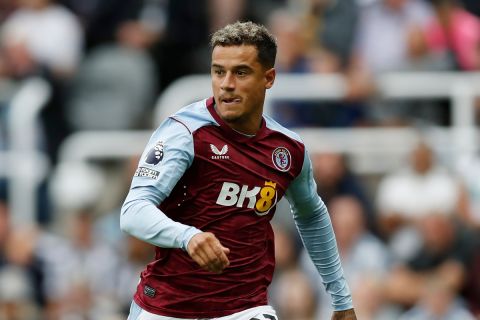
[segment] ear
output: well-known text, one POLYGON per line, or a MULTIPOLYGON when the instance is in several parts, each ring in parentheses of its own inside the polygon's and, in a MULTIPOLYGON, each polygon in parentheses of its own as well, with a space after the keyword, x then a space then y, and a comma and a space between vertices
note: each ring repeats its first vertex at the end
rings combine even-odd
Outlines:
POLYGON ((266 89, 270 89, 273 86, 276 75, 276 71, 275 68, 271 68, 265 72, 265 76, 266 82, 265 87, 266 89))

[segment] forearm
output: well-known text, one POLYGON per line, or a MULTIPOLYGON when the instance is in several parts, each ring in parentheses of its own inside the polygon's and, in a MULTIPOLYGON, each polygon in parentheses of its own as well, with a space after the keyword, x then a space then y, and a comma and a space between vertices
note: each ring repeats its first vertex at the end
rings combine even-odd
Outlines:
POLYGON ((157 246, 167 248, 181 248, 185 250, 189 240, 196 234, 202 231, 193 227, 176 222, 169 218, 149 200, 139 199, 128 201, 128 197, 127 200, 123 206, 120 219, 120 226, 123 231, 137 238, 157 246))
POLYGON ((305 246, 318 271, 321 276, 327 292, 332 296, 332 304, 335 311, 345 310, 353 308, 353 304, 349 288, 345 279, 341 265, 335 237, 328 213, 323 203, 319 203, 316 208, 313 214, 309 215, 295 214, 295 220, 305 246))
POLYGON ((290 186, 286 192, 286 196, 290 203, 296 224, 305 246, 324 283, 326 290, 331 295, 333 310, 338 311, 352 309, 353 305, 350 291, 344 277, 341 265, 335 237, 329 215, 327 209, 317 193, 317 188, 313 176, 311 163, 307 153, 304 160, 304 165, 301 173, 290 186))

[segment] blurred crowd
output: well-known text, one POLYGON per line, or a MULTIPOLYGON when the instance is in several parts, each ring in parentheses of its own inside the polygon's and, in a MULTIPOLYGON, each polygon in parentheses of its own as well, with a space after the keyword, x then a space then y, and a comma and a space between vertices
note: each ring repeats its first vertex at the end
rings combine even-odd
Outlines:
MULTIPOLYGON (((273 116, 287 127, 408 127, 447 126, 451 124, 449 100, 405 100, 386 101, 376 96, 375 77, 382 73, 400 71, 447 71, 470 72, 480 70, 480 2, 476 0, 95 0, 1 0, 0 5, 0 79, 17 82, 33 77, 43 77, 51 85, 52 94, 40 118, 38 149, 47 154, 53 170, 38 195, 44 200, 38 211, 38 226, 13 225, 9 206, 8 181, 0 176, 0 320, 94 320, 125 319, 140 272, 153 256, 153 247, 119 232, 119 208, 125 196, 138 159, 74 165, 58 164, 58 149, 67 136, 83 130, 115 130, 150 129, 154 102, 166 87, 181 76, 209 72, 208 36, 217 28, 238 20, 250 20, 265 24, 277 38, 279 48, 276 65, 279 73, 343 74, 348 81, 343 101, 275 101, 273 116)), ((328 206, 345 272, 352 290, 358 318, 367 320, 412 319, 469 320, 480 316, 480 157, 466 159, 459 167, 444 163, 428 140, 420 137, 401 167, 372 178, 355 173, 347 155, 333 152, 311 154, 319 194, 328 206)), ((283 201, 278 204, 274 222, 277 268, 270 291, 271 301, 282 320, 305 320, 328 319, 331 312, 330 301, 299 239, 287 204, 283 201)), ((10 104, 0 98, 0 152, 8 149, 7 116, 10 104)))

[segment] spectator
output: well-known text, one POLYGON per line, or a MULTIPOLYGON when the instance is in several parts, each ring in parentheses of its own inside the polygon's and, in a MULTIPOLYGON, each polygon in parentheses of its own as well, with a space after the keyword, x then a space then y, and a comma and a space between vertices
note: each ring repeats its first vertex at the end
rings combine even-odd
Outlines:
POLYGON ((159 70, 161 70, 160 87, 163 89, 176 79, 184 75, 210 72, 208 40, 210 33, 220 24, 232 23, 245 17, 246 11, 245 0, 231 1, 205 0, 185 0, 181 1, 168 1, 166 8, 166 20, 167 22, 164 35, 154 48, 154 53, 159 70), (224 9, 228 6, 228 10, 224 9))
POLYGON ((443 319, 474 320, 473 315, 464 307, 450 287, 441 278, 430 279, 422 291, 423 291, 419 302, 410 310, 403 315, 399 320, 412 320, 435 319, 443 319))
MULTIPOLYGON (((322 73, 343 72, 346 67, 346 56, 351 46, 352 37, 350 33, 353 29, 355 21, 356 5, 350 6, 350 0, 345 5, 340 1, 335 1, 331 3, 315 2, 311 4, 311 12, 300 14, 296 11, 283 9, 274 11, 269 18, 269 25, 278 40, 278 47, 277 69, 284 73, 322 73), (312 35, 310 29, 316 29, 318 34, 312 35), (325 45, 329 46, 327 51, 325 45), (324 39, 327 44, 323 44, 324 39)), ((281 100, 275 102, 273 110, 276 120, 289 127, 309 126, 340 127, 358 125, 363 120, 363 109, 355 104, 345 102, 315 101, 285 101, 281 100)))
POLYGON ((376 219, 372 204, 365 191, 366 189, 362 184, 360 180, 350 169, 345 155, 337 153, 318 153, 312 155, 313 174, 317 183, 317 191, 327 205, 337 196, 351 196, 357 199, 361 204, 363 208, 362 212, 365 216, 367 223, 367 227, 372 231, 376 231, 376 219))
POLYGON ((315 313, 316 303, 314 291, 308 278, 298 269, 292 269, 283 274, 277 281, 277 289, 278 291, 276 308, 278 317, 283 320, 315 320, 315 313))
POLYGON ((361 285, 356 286, 355 291, 353 294, 356 302, 360 319, 379 320, 397 320, 402 313, 402 308, 395 304, 390 303, 386 298, 384 294, 384 286, 383 279, 379 279, 374 276, 367 276, 361 280, 361 285))
POLYGON ((359 10, 358 0, 346 0, 342 1, 330 0, 311 0, 311 13, 318 22, 315 29, 314 46, 321 51, 317 72, 325 72, 345 71, 348 67, 352 53, 358 20, 359 10), (326 63, 320 60, 328 60, 326 63))
POLYGON ((301 245, 300 241, 293 231, 282 225, 278 224, 274 224, 273 228, 275 235, 275 258, 277 267, 275 273, 279 274, 288 270, 294 269, 297 265, 298 261, 299 250, 301 245))
POLYGON ((95 233, 94 224, 96 220, 94 210, 100 201, 110 195, 105 192, 100 192, 106 189, 104 173, 95 167, 73 163, 65 163, 61 166, 57 166, 50 182, 50 192, 55 204, 56 212, 55 218, 56 225, 61 229, 63 234, 59 236, 46 235, 39 240, 41 252, 47 262, 50 271, 48 279, 49 312, 52 316, 63 317, 87 317, 97 319, 105 319, 108 315, 121 313, 121 307, 117 299, 117 278, 120 256, 104 238, 99 238, 95 233))
POLYGON ((379 221, 381 233, 385 236, 397 258, 404 259, 408 258, 421 244, 415 225, 422 217, 435 212, 447 216, 456 216, 464 221, 468 220, 469 213, 465 191, 459 181, 444 167, 437 163, 432 149, 424 142, 419 142, 411 153, 409 163, 398 171, 385 176, 379 184, 377 192, 377 207, 379 214, 379 221))
MULTIPOLYGON (((308 53, 308 49, 304 33, 304 26, 300 18, 289 11, 280 9, 273 12, 269 18, 269 28, 276 37, 278 48, 276 62, 276 68, 279 74, 303 74, 312 72, 311 63, 308 53)), ((286 101, 280 100, 273 103, 272 110, 275 119, 284 125, 290 127, 309 125, 316 124, 323 114, 319 112, 317 103, 310 103, 303 101, 286 101)))
POLYGON ((291 307, 284 306, 285 301, 288 299, 284 293, 285 287, 295 276, 291 275, 298 272, 298 260, 300 252, 301 241, 297 233, 291 216, 291 212, 281 212, 281 214, 289 214, 292 220, 291 224, 282 224, 286 221, 278 220, 277 210, 272 223, 275 236, 275 254, 276 268, 273 277, 272 283, 269 288, 269 295, 275 308, 278 312, 284 308, 289 311, 291 307))
POLYGON ((422 50, 417 41, 418 37, 422 36, 422 28, 433 18, 433 10, 423 2, 418 0, 380 0, 361 7, 357 32, 355 40, 355 50, 360 63, 370 72, 374 75, 382 72, 406 70, 410 69, 415 59, 422 50))
MULTIPOLYGON (((375 92, 373 78, 382 73, 386 72, 425 69, 429 70, 433 68, 429 60, 424 59, 426 51, 423 30, 434 14, 430 6, 422 0, 380 0, 361 6, 357 31, 355 37, 354 52, 348 73, 349 77, 348 99, 361 101, 371 97, 375 92)), ((370 101, 366 109, 368 123, 375 125, 405 125, 417 120, 430 121, 436 123, 442 121, 444 116, 441 109, 428 103, 417 105, 400 100, 394 101, 377 101, 370 101)))
POLYGON ((310 71, 307 49, 308 49, 304 33, 303 34, 304 26, 300 18, 294 14, 286 10, 276 10, 269 17, 269 27, 272 32, 277 38, 278 52, 276 60, 276 69, 281 73, 285 72, 294 73, 305 73, 310 71))
POLYGON ((86 44, 87 52, 96 47, 116 43, 119 31, 131 33, 135 34, 135 38, 146 42, 154 41, 162 31, 166 23, 163 11, 165 4, 162 0, 157 1, 141 0, 84 0, 80 1, 72 0, 60 0, 60 2, 73 11, 79 18, 85 32, 86 44), (149 10, 147 19, 145 11, 149 10))
POLYGON ((45 138, 41 145, 42 149, 46 150, 51 160, 55 162, 58 148, 62 140, 69 132, 64 116, 64 105, 65 93, 68 87, 70 79, 74 74, 82 57, 83 49, 83 32, 77 18, 64 7, 51 0, 16 0, 18 7, 5 21, 1 28, 0 47, 0 75, 15 79, 21 79, 33 76, 42 77, 48 81, 52 88, 52 95, 41 115, 43 127, 38 135, 45 138))
POLYGON ((156 76, 154 64, 151 58, 145 50, 133 48, 120 44, 99 47, 92 49, 86 58, 73 82, 71 92, 66 105, 66 119, 73 130, 119 130, 145 128, 149 123, 149 111, 154 100, 156 88, 156 76))
POLYGON ((62 317, 105 318, 113 314, 120 314, 121 308, 116 298, 116 294, 118 263, 118 254, 102 240, 96 239, 93 235, 93 217, 90 211, 79 211, 72 216, 68 230, 67 247, 63 271, 56 280, 60 284, 59 308, 57 312, 62 317))
POLYGON ((123 247, 121 251, 120 259, 121 259, 118 271, 116 273, 116 278, 115 282, 116 288, 116 297, 120 306, 120 311, 127 317, 131 302, 132 296, 135 292, 141 272, 146 264, 151 261, 154 250, 153 246, 128 235, 128 237, 119 242, 123 247))
POLYGON ((67 1, 70 6, 80 13, 87 31, 89 49, 86 57, 74 81, 66 106, 66 116, 71 127, 75 130, 116 130, 144 128, 149 125, 150 117, 150 108, 153 104, 157 90, 158 71, 150 52, 151 48, 160 38, 165 28, 164 3, 155 1, 122 1, 112 0, 104 1, 88 0, 87 2, 67 1))
MULTIPOLYGON (((243 15, 245 19, 260 23, 265 25, 268 24, 269 16, 272 12, 279 10, 286 9, 291 10, 295 5, 299 5, 297 1, 283 0, 265 0, 261 1, 253 0, 243 0, 239 2, 245 2, 244 7, 244 11, 243 15)), ((300 2, 300 7, 302 4, 300 2)))
POLYGON ((44 276, 44 272, 41 259, 35 253, 35 241, 37 237, 37 232, 30 228, 14 228, 10 223, 10 216, 6 202, 2 199, 0 202, 0 318, 9 320, 24 319, 41 319, 42 309, 45 305, 45 295, 43 284, 44 276))
POLYGON ((413 306, 421 300, 424 290, 432 279, 442 279, 442 286, 446 286, 450 292, 456 297, 465 286, 466 273, 469 268, 475 244, 473 236, 462 224, 455 223, 452 217, 437 213, 421 216, 418 226, 422 241, 421 249, 408 261, 395 267, 386 282, 386 297, 392 301, 408 307, 413 306))
POLYGON ((51 0, 18 0, 19 7, 5 21, 1 29, 1 42, 4 53, 3 60, 3 74, 18 76, 23 76, 34 73, 39 68, 45 68, 56 77, 70 76, 75 71, 82 56, 83 33, 76 17, 62 6, 56 4, 51 0))
POLYGON ((0 269, 0 318, 6 320, 28 319, 35 320, 40 320, 41 316, 40 309, 33 302, 32 295, 33 295, 31 286, 28 275, 20 268, 12 266, 7 266, 0 269))
POLYGON ((427 45, 432 55, 443 56, 447 63, 450 69, 470 71, 480 69, 480 19, 459 6, 457 0, 430 0, 435 8, 436 16, 431 23, 427 25, 425 30, 427 45))

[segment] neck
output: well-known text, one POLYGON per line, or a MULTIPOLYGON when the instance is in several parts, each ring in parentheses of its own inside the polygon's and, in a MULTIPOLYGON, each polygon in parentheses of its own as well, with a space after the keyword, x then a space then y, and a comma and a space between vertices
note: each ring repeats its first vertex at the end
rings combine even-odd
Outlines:
POLYGON ((259 131, 261 124, 262 119, 260 116, 260 118, 250 121, 247 122, 243 121, 229 121, 225 119, 223 119, 227 124, 229 126, 234 130, 239 133, 249 136, 253 136, 259 131))
POLYGON ((235 131, 242 134, 249 136, 254 136, 260 129, 263 117, 263 109, 260 108, 259 110, 254 112, 235 119, 230 119, 222 117, 221 113, 217 110, 217 106, 215 103, 214 109, 218 116, 231 128, 235 131))
POLYGON ((238 133, 243 135, 247 137, 253 137, 256 135, 254 134, 249 134, 238 131, 232 128, 235 132, 239 132, 238 133))

